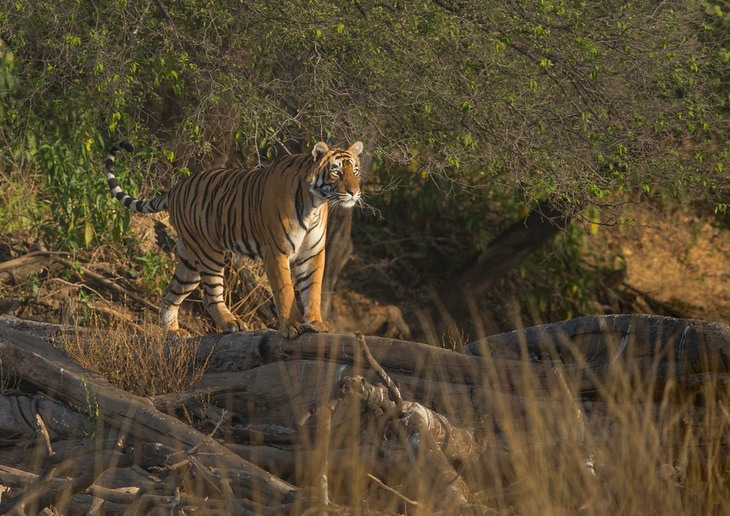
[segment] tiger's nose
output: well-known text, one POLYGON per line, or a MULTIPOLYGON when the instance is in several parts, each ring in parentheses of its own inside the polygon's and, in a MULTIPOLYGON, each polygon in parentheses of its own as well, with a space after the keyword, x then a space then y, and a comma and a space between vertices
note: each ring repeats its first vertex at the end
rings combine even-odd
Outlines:
POLYGON ((357 187, 346 187, 346 192, 353 197, 357 197, 360 193, 360 189, 357 187))

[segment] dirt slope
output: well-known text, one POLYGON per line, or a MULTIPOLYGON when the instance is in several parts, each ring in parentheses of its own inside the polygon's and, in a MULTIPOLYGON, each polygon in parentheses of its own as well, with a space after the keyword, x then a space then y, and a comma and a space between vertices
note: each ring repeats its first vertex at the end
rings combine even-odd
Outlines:
POLYGON ((684 317, 730 322, 730 237, 730 233, 714 218, 712 213, 694 213, 688 209, 666 214, 653 213, 645 211, 632 213, 635 225, 600 228, 596 234, 589 239, 589 247, 593 253, 606 256, 610 253, 620 253, 626 261, 625 285, 642 293, 684 317))

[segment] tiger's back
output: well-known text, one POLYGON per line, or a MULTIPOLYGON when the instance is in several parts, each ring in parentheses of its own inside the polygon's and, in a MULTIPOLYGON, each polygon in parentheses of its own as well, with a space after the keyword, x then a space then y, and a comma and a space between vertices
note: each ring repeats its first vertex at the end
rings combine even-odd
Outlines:
POLYGON ((330 149, 320 141, 311 153, 286 156, 269 166, 252 169, 213 169, 201 172, 175 184, 168 192, 147 201, 134 200, 120 189, 113 174, 114 157, 119 149, 131 150, 122 143, 112 146, 107 159, 107 178, 111 191, 120 202, 134 211, 147 213, 169 209, 171 222, 178 233, 178 261, 173 279, 164 291, 161 314, 164 326, 169 331, 178 332, 178 309, 183 300, 202 282, 204 290, 204 304, 218 326, 225 331, 244 329, 243 324, 230 313, 223 300, 224 255, 227 250, 252 257, 262 258, 271 284, 279 318, 279 331, 291 339, 304 331, 331 331, 331 326, 322 320, 320 310, 328 205, 336 203, 350 208, 360 200, 359 156, 362 151, 362 142, 357 142, 347 149, 330 149), (297 284, 304 308, 303 318, 295 302, 292 275, 297 284))

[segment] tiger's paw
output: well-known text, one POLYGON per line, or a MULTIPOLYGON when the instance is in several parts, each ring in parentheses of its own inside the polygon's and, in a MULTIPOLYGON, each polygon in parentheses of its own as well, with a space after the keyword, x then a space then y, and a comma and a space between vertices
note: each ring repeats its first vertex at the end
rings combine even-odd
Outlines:
POLYGON ((299 322, 287 322, 285 323, 280 323, 279 328, 279 333, 284 337, 288 339, 293 339, 297 338, 300 334, 304 333, 305 329, 304 325, 299 322))
POLYGON ((169 329, 165 331, 165 340, 168 342, 173 343, 178 341, 184 339, 191 337, 190 333, 183 329, 179 328, 174 330, 169 329))
POLYGON ((248 326, 244 322, 239 319, 235 318, 235 319, 228 321, 223 325, 222 330, 225 333, 235 333, 240 331, 244 332, 249 330, 248 326))
POLYGON ((334 330, 333 326, 329 323, 325 321, 318 320, 308 322, 303 325, 304 331, 308 332, 325 333, 332 333, 334 330))

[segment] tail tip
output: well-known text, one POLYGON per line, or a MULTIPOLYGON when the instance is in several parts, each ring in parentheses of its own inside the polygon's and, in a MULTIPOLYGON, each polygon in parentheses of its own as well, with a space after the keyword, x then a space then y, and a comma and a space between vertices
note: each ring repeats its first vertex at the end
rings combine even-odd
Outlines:
POLYGON ((122 140, 113 144, 110 149, 110 154, 114 154, 121 149, 129 152, 133 152, 134 148, 130 142, 122 140))

